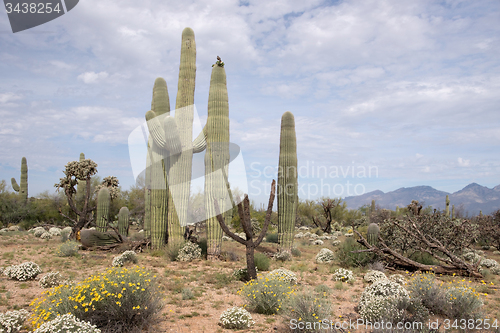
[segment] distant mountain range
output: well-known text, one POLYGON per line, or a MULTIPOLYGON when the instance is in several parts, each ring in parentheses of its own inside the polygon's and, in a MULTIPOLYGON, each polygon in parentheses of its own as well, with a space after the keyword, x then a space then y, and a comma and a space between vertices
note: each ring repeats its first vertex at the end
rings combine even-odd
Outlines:
POLYGON ((418 186, 406 188, 401 188, 387 193, 377 190, 363 194, 363 195, 347 197, 344 199, 349 209, 356 209, 364 205, 370 205, 373 199, 380 208, 395 210, 396 206, 405 207, 413 200, 418 200, 425 207, 430 206, 439 210, 444 210, 446 206, 445 201, 448 194, 450 201, 450 211, 453 204, 456 210, 461 210, 462 214, 470 216, 478 215, 481 210, 483 214, 489 214, 500 209, 500 185, 496 186, 492 189, 475 183, 471 183, 462 189, 453 193, 449 193, 437 190, 429 186, 418 186))

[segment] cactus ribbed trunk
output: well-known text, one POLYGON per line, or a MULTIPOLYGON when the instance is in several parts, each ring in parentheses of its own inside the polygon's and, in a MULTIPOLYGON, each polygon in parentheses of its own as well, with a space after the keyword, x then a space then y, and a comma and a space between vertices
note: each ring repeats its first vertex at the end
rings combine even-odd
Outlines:
POLYGON ((370 245, 376 245, 377 243, 379 233, 380 229, 378 225, 375 223, 370 223, 367 230, 367 240, 370 245))
POLYGON ((118 217, 118 229, 120 234, 126 236, 128 236, 129 224, 129 209, 126 207, 122 207, 119 212, 118 217))
POLYGON ((20 197, 21 198, 26 202, 28 198, 28 172, 27 161, 25 157, 22 157, 21 166, 21 170, 20 185, 18 185, 14 177, 13 179, 12 177, 11 181, 14 191, 18 192, 20 197))
POLYGON ((181 54, 177 95, 176 100, 175 121, 182 149, 179 154, 171 155, 170 160, 169 183, 168 214, 168 241, 169 245, 174 245, 184 241, 184 230, 187 223, 187 213, 189 202, 192 168, 192 161, 193 153, 192 146, 194 106, 194 98, 196 67, 196 49, 194 31, 190 28, 184 28, 182 35, 182 39, 181 54))
POLYGON ((280 148, 278 174, 278 197, 277 201, 278 213, 278 242, 280 251, 291 251, 293 243, 293 235, 298 197, 297 171, 297 161, 296 142, 295 123, 293 114, 287 111, 283 114, 281 122, 280 148))
POLYGON ((206 130, 207 144, 205 158, 205 206, 207 221, 207 256, 209 260, 214 260, 218 258, 221 252, 222 236, 222 230, 217 219, 215 210, 214 199, 218 202, 219 206, 224 218, 225 224, 228 226, 232 218, 232 208, 227 201, 227 179, 229 159, 229 111, 226 75, 224 67, 220 65, 215 65, 212 69, 211 79, 209 92, 208 111, 206 130))
POLYGON ((455 208, 453 204, 452 206, 452 211, 451 216, 453 220, 455 217, 455 208))
POLYGON ((150 169, 151 163, 151 151, 150 151, 152 143, 150 137, 148 143, 148 149, 146 161, 145 178, 145 205, 144 222, 143 226, 144 234, 146 238, 151 238, 151 167, 150 169))
POLYGON ((98 195, 98 201, 97 206, 96 219, 97 231, 102 232, 106 232, 109 218, 109 213, 110 203, 111 199, 109 191, 105 186, 99 190, 98 195))
POLYGON ((449 197, 450 196, 446 195, 446 209, 445 214, 448 218, 450 215, 450 211, 449 207, 450 203, 449 197))
MULTIPOLYGON (((151 244, 153 249, 159 249, 166 243, 168 230, 167 223, 168 201, 168 192, 167 175, 170 163, 170 159, 166 150, 158 145, 155 140, 150 140, 151 144, 149 151, 150 155, 149 157, 151 162, 150 167, 151 186, 150 197, 151 210, 150 214, 151 226, 151 244)), ((170 106, 167 86, 166 81, 162 78, 157 78, 154 85, 152 103, 151 108, 154 113, 149 113, 154 116, 169 115, 170 111, 170 106)), ((147 113, 146 120, 150 120, 147 113)))

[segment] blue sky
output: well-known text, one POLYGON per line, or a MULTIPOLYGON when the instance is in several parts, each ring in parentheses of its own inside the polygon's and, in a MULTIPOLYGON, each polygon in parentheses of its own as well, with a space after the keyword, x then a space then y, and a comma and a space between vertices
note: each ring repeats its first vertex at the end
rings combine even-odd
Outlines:
POLYGON ((455 192, 473 181, 490 188, 500 184, 500 2, 484 0, 459 1, 386 1, 382 0, 330 1, 106 1, 82 0, 72 11, 43 25, 13 35, 5 11, 0 15, 0 179, 19 178, 21 157, 26 156, 29 168, 29 193, 31 197, 46 190, 53 191, 66 163, 78 159, 81 151, 98 164, 99 176, 117 175, 124 190, 134 182, 127 144, 128 135, 144 121, 144 113, 150 109, 154 78, 161 76, 167 81, 172 109, 175 105, 182 29, 189 26, 195 31, 197 50, 195 104, 203 124, 206 119, 211 66, 219 55, 225 63, 229 97, 231 141, 240 146, 247 170, 250 198, 264 203, 278 162, 281 115, 288 110, 295 115, 302 198, 346 196, 379 189, 385 192, 402 187, 429 185, 439 190, 455 192))

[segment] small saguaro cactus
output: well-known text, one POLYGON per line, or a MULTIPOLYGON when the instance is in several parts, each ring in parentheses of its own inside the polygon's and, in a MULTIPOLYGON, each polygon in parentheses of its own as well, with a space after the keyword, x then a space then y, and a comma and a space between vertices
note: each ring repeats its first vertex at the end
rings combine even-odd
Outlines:
POLYGON ((455 207, 456 206, 452 205, 452 213, 451 213, 452 215, 452 219, 456 218, 455 217, 455 207))
POLYGON ((126 207, 122 207, 119 212, 118 217, 118 229, 120 234, 126 236, 128 236, 129 226, 129 209, 126 207))
POLYGON ((450 215, 450 210, 449 208, 450 204, 449 195, 446 195, 446 209, 445 214, 448 218, 450 215))
POLYGON ((296 212, 298 199, 297 168, 297 156, 296 137, 294 115, 288 111, 282 115, 281 125, 280 144, 278 175, 278 196, 277 200, 278 212, 278 241, 280 251, 291 251, 293 240, 293 233, 295 225, 296 212))
POLYGON ((372 200, 371 202, 370 213, 374 213, 376 209, 375 200, 372 200))
POLYGON ((380 229, 378 225, 375 223, 371 223, 368 225, 367 234, 367 240, 370 245, 375 245, 377 242, 380 229))
POLYGON ((108 222, 109 218, 109 212, 111 197, 108 188, 104 187, 99 190, 98 195, 98 201, 97 206, 96 219, 97 231, 103 232, 107 231, 108 222))
POLYGON ((28 195, 28 172, 27 161, 25 157, 22 157, 21 166, 21 172, 20 185, 18 185, 14 177, 13 179, 12 177, 11 181, 14 191, 18 192, 20 197, 26 201, 27 201, 28 195))

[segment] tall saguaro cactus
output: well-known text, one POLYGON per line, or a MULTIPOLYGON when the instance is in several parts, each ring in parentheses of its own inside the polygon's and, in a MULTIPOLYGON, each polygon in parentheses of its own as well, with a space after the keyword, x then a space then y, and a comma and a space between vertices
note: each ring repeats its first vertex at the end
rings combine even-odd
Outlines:
POLYGON ((118 229, 120 234, 126 236, 128 236, 129 226, 129 209, 126 207, 122 207, 119 212, 118 217, 118 229))
POLYGON ((105 186, 99 190, 97 201, 98 199, 97 206, 96 219, 97 231, 106 232, 109 218, 109 212, 111 197, 109 191, 105 186))
POLYGON ((226 225, 228 225, 232 218, 232 207, 228 204, 227 195, 228 186, 227 181, 228 166, 230 157, 229 150, 229 109, 226 76, 223 62, 219 59, 212 69, 209 93, 207 123, 204 130, 206 137, 205 172, 205 206, 207 221, 207 259, 214 260, 220 256, 222 240, 222 230, 216 216, 214 201, 217 201, 222 212, 226 225))
POLYGON ((449 195, 446 195, 446 209, 445 214, 448 218, 450 215, 450 210, 449 208, 450 204, 449 195))
POLYGON ((281 125, 280 146, 278 174, 278 197, 277 201, 278 213, 278 239, 280 251, 291 251, 293 240, 293 233, 295 222, 297 202, 298 200, 297 167, 296 139, 294 115, 288 111, 282 115, 281 125))
POLYGON ((20 185, 18 185, 15 179, 16 178, 11 178, 12 188, 13 186, 14 191, 18 192, 20 197, 25 201, 27 201, 28 197, 28 172, 27 161, 25 157, 22 157, 21 166, 21 170, 20 185))

